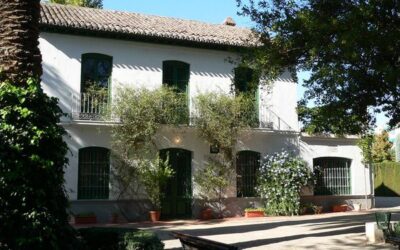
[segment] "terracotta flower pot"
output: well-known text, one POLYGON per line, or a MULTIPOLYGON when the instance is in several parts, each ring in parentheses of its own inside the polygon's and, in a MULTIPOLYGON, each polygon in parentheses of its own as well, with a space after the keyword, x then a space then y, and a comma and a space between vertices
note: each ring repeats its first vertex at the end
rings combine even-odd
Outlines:
POLYGON ((202 210, 200 215, 200 219, 203 220, 208 220, 212 219, 212 209, 210 208, 206 208, 202 210))
POLYGON ((245 211, 245 216, 246 218, 255 217, 263 217, 265 216, 265 212, 263 211, 245 211))
POLYGON ((160 220, 160 211, 149 211, 150 216, 150 220, 153 222, 156 222, 160 220))
POLYGON ((97 219, 96 215, 78 215, 76 216, 75 217, 75 224, 95 224, 97 223, 97 219))
POLYGON ((348 205, 335 205, 332 207, 332 211, 335 212, 346 212, 348 209, 348 205))

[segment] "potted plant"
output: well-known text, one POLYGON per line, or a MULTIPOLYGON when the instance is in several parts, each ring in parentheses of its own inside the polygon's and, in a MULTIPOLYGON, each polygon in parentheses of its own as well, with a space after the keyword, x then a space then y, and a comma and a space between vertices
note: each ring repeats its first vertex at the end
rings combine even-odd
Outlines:
POLYGON ((245 216, 246 218, 255 217, 264 217, 265 215, 265 209, 263 208, 246 208, 245 211, 245 216))
POLYGON ((218 217, 222 217, 222 205, 223 195, 225 191, 229 184, 229 171, 225 171, 225 165, 216 159, 210 158, 209 162, 206 164, 205 168, 201 171, 197 171, 194 176, 194 181, 198 187, 202 205, 202 209, 200 213, 200 219, 207 220, 212 219, 212 215, 213 211, 210 205, 213 199, 217 201, 216 204, 219 210, 219 214, 218 217))
POLYGON ((95 213, 91 212, 87 212, 85 213, 81 213, 77 214, 74 216, 75 222, 75 224, 93 224, 97 223, 97 218, 95 213))
POLYGON ((351 204, 353 205, 353 210, 356 211, 360 211, 361 209, 361 204, 359 203, 355 203, 351 204))
POLYGON ((314 205, 313 203, 312 207, 312 211, 313 209, 314 214, 321 214, 323 211, 323 206, 318 205, 314 205))
POLYGON ((158 155, 155 159, 151 160, 144 160, 139 163, 139 174, 140 180, 143 185, 147 195, 153 207, 153 210, 149 211, 150 219, 153 222, 159 221, 160 217, 161 205, 161 201, 163 197, 163 193, 162 191, 168 179, 173 176, 174 172, 172 168, 168 164, 169 159, 161 160, 158 155))

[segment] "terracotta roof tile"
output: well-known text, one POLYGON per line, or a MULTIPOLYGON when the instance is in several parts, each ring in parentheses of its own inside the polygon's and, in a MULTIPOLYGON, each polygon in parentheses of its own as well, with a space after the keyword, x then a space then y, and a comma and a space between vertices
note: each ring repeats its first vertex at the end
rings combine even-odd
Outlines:
POLYGON ((252 31, 248 29, 221 24, 211 24, 197 21, 151 15, 147 15, 135 13, 78 7, 74 6, 54 4, 42 4, 41 13, 41 25, 56 28, 66 28, 70 30, 80 30, 106 32, 116 33, 124 35, 149 37, 156 38, 161 38, 200 43, 243 47, 256 45, 257 41, 252 31))

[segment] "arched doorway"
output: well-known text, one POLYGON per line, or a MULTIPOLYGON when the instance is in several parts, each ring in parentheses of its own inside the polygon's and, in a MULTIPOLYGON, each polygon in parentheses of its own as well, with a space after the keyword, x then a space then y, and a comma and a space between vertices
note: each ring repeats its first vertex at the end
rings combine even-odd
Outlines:
POLYGON ((160 150, 160 158, 164 160, 168 157, 171 168, 174 170, 175 174, 167 183, 165 189, 165 196, 162 202, 162 211, 161 216, 164 218, 180 218, 191 217, 192 205, 192 191, 191 168, 192 152, 184 149, 176 148, 169 148, 167 149, 160 150))
POLYGON ((241 151, 237 153, 236 162, 237 184, 237 197, 255 197, 256 195, 255 189, 256 183, 256 176, 260 166, 260 153, 253 151, 241 151))

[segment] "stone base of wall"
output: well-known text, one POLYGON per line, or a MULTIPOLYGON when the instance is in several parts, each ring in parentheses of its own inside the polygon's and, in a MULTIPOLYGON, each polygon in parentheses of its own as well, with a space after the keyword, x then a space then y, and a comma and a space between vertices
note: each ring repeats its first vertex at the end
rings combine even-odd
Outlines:
MULTIPOLYGON (((97 221, 100 223, 111 223, 114 212, 118 214, 119 222, 144 221, 149 219, 149 212, 151 208, 151 203, 147 200, 120 200, 116 201, 110 200, 103 201, 99 200, 87 201, 75 200, 77 201, 71 201, 71 205, 69 209, 71 214, 87 213, 92 212, 97 215, 97 221)), ((231 197, 223 200, 223 205, 221 206, 215 201, 210 203, 210 206, 213 210, 213 218, 228 217, 235 217, 244 216, 244 209, 251 207, 262 207, 263 205, 260 198, 241 198, 231 197)), ((302 196, 301 201, 303 203, 314 203, 312 204, 323 206, 325 212, 331 212, 334 205, 348 204, 350 208, 352 208, 352 204, 357 203, 361 204, 361 209, 370 208, 373 200, 373 196, 368 196, 367 202, 364 196, 351 196, 302 196)), ((200 201, 194 198, 192 208, 192 218, 196 219, 200 218, 200 213, 203 208, 200 201)))
POLYGON ((353 204, 357 203, 361 205, 361 209, 369 209, 373 207, 374 201, 373 203, 374 197, 370 195, 365 200, 365 196, 357 195, 348 195, 346 196, 302 196, 301 199, 301 203, 310 203, 310 202, 316 205, 323 206, 325 212, 331 212, 334 205, 342 205, 346 204, 347 205, 352 209, 353 209, 353 204))

